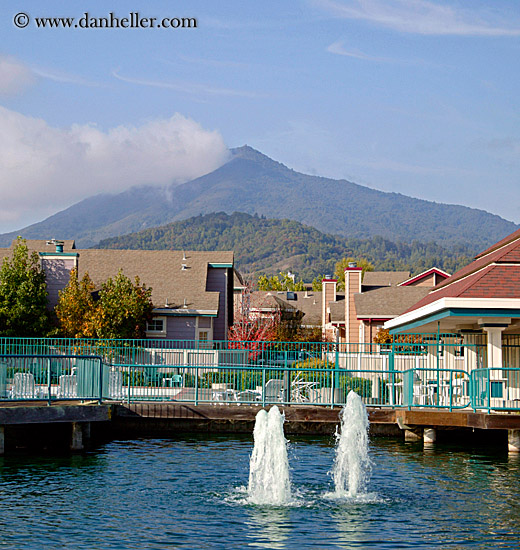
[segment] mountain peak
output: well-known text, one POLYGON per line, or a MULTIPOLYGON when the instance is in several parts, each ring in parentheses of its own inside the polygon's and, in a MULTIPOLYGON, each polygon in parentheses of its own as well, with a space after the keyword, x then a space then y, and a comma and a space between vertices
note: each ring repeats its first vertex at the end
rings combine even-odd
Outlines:
POLYGON ((283 168, 287 170, 291 170, 288 167, 281 163, 272 159, 266 155, 246 144, 240 147, 231 149, 232 160, 239 159, 249 160, 264 166, 283 168))

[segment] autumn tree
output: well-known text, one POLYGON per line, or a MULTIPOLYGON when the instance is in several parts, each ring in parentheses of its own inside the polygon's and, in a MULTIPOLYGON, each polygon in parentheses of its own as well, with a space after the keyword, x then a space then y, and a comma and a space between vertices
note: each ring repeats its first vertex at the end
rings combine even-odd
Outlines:
POLYGON ((65 288, 59 292, 59 299, 55 310, 62 334, 68 337, 79 338, 92 336, 93 329, 92 322, 96 306, 92 294, 95 288, 94 284, 90 278, 88 273, 85 273, 82 279, 78 281, 78 276, 77 269, 71 270, 69 282, 65 288))
POLYGON ((79 282, 77 272, 73 269, 67 287, 61 292, 56 311, 62 331, 66 336, 79 338, 83 337, 107 339, 124 338, 144 338, 146 330, 146 323, 151 318, 153 307, 151 296, 152 289, 147 287, 141 283, 137 276, 133 282, 120 271, 115 278, 110 278, 103 284, 96 301, 92 295, 95 287, 87 272, 79 282))
POLYGON ((91 332, 99 338, 145 338, 146 324, 152 317, 153 306, 151 298, 152 289, 140 283, 140 279, 136 276, 133 282, 120 270, 115 278, 109 278, 102 286, 92 319, 91 332))
POLYGON ((50 330, 50 322, 47 308, 48 298, 45 274, 41 267, 39 257, 36 252, 30 254, 25 240, 19 237, 13 250, 11 259, 5 257, 0 270, 0 336, 43 336, 50 330))

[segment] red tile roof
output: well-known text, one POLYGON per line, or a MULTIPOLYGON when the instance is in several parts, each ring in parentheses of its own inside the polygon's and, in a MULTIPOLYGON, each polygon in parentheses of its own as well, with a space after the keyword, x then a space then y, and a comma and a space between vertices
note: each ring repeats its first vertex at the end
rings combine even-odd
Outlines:
POLYGON ((432 289, 428 295, 406 311, 407 313, 446 297, 485 298, 520 298, 520 229, 477 256, 475 260, 432 289))
POLYGON ((491 252, 496 250, 507 244, 520 238, 520 229, 519 229, 498 242, 487 249, 476 256, 477 259, 488 254, 491 252))

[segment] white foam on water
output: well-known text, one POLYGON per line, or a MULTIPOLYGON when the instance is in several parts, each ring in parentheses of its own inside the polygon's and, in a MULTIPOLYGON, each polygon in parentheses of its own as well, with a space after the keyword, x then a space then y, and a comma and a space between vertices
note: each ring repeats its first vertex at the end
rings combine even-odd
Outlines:
POLYGON ((370 477, 371 469, 371 461, 369 455, 369 445, 368 432, 369 426, 368 415, 364 404, 359 396, 351 390, 347 397, 347 402, 341 414, 341 431, 337 438, 336 455, 332 473, 334 484, 334 492, 325 494, 325 497, 331 499, 344 498, 353 499, 357 501, 374 502, 378 495, 365 492, 370 477))
POLYGON ((270 505, 286 505, 292 503, 292 499, 287 450, 287 443, 283 430, 284 417, 280 412, 277 406, 273 406, 269 412, 262 410, 257 413, 253 435, 254 439, 254 446, 250 461, 250 469, 248 487, 248 502, 253 504, 270 505))

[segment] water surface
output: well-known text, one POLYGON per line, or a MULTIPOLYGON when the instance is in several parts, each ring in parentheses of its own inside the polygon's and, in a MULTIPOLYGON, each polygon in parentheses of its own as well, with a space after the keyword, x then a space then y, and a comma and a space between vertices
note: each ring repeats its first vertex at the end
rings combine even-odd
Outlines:
POLYGON ((333 489, 331 474, 334 458, 334 441, 330 438, 291 438, 289 453, 294 500, 287 506, 260 506, 247 503, 247 488, 252 437, 221 437, 185 436, 178 439, 155 439, 112 442, 81 456, 44 457, 14 456, 0 458, 0 547, 17 549, 66 548, 90 549, 247 548, 355 548, 366 549, 433 548, 479 549, 520 547, 520 459, 488 450, 438 446, 431 450, 423 449, 422 444, 405 444, 392 440, 376 439, 371 441, 370 452, 373 468, 367 494, 351 499, 336 499, 324 496, 333 489))

